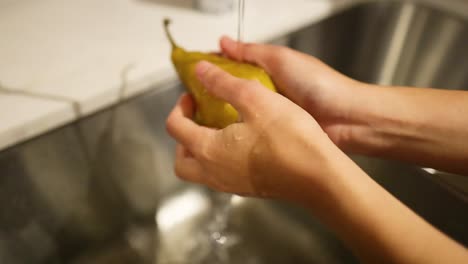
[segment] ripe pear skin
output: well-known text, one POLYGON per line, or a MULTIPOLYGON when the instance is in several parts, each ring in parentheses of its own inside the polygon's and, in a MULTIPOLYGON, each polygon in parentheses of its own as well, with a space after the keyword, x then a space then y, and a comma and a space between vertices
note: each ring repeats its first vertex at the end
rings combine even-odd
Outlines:
POLYGON ((201 61, 207 61, 219 67, 225 71, 236 77, 251 80, 257 80, 265 87, 270 90, 276 92, 275 86, 268 74, 263 69, 253 65, 234 61, 216 54, 186 51, 175 43, 168 29, 170 23, 170 19, 164 19, 164 26, 165 30, 172 47, 171 59, 180 79, 188 91, 194 98, 196 105, 195 121, 201 125, 221 129, 229 125, 239 121, 239 114, 230 104, 209 94, 196 76, 195 69, 196 65, 201 61))

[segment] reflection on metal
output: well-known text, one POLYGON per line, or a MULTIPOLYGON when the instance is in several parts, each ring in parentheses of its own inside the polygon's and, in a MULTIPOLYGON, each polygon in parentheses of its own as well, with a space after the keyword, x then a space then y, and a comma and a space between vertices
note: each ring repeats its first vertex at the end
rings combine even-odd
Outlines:
POLYGON ((434 169, 430 168, 421 168, 428 173, 433 175, 437 173, 438 172, 434 169))
MULTIPOLYGON (((20 264, 25 263, 167 263, 166 257, 177 251, 182 241, 190 241, 192 235, 207 225, 207 218, 212 211, 210 192, 200 187, 181 182, 173 174, 174 143, 166 133, 164 121, 182 89, 178 84, 165 87, 157 87, 151 92, 85 119, 14 147, 0 153, 0 263, 20 264)), ((363 81, 401 85, 428 86, 451 89, 466 89, 468 85, 468 23, 466 19, 424 6, 394 2, 380 2, 358 6, 290 35, 292 47, 315 55, 344 73, 363 81)), ((297 207, 276 202, 233 196, 229 231, 239 234, 240 244, 232 248, 239 260, 249 258, 256 263, 356 263, 355 259, 336 238, 307 212, 297 207)), ((458 175, 432 174, 410 165, 396 162, 353 156, 354 160, 377 181, 419 214, 441 230, 462 243, 468 246, 468 213, 466 201, 452 194, 453 188, 442 188, 439 183, 450 178, 453 187, 467 184, 458 175), (436 183, 429 179, 441 179, 436 183)), ((180 263, 190 263, 190 259, 184 258, 180 263)))
MULTIPOLYGON (((415 77, 414 84, 418 87, 430 87, 433 81, 433 77, 438 75, 437 74, 442 70, 438 68, 442 66, 447 53, 449 53, 453 47, 454 43, 461 34, 463 34, 461 22, 456 20, 447 20, 440 24, 440 35, 436 36, 433 39, 425 40, 431 43, 430 48, 426 49, 427 54, 424 57, 424 61, 420 64, 421 68, 417 69, 418 73, 415 77)), ((453 67, 464 67, 456 65, 453 67)))
POLYGON ((245 198, 235 195, 233 195, 231 199, 231 204, 232 202, 233 206, 238 206, 242 204, 244 201, 245 203, 245 198))
POLYGON ((468 177, 445 172, 436 170, 431 168, 422 168, 422 170, 428 173, 427 177, 436 182, 453 194, 455 195, 461 200, 468 204, 468 177))
POLYGON ((384 60, 385 63, 383 64, 381 73, 378 78, 378 82, 384 85, 389 85, 391 84, 397 68, 398 62, 401 58, 403 47, 408 35, 415 9, 415 4, 405 4, 402 8, 396 21, 393 36, 390 40, 389 48, 384 60))
POLYGON ((209 202, 206 195, 204 195, 195 189, 190 189, 169 199, 161 204, 156 214, 156 222, 159 230, 164 233, 171 232, 174 227, 178 227, 186 220, 194 218, 195 215, 200 212, 207 211, 209 206, 209 202))
POLYGON ((387 85, 399 85, 453 89, 468 89, 468 57, 466 45, 468 41, 468 29, 466 18, 458 15, 452 14, 410 1, 401 3, 397 2, 383 1, 381 3, 364 5, 346 11, 315 26, 309 27, 292 36, 291 42, 294 47, 314 55, 333 66, 345 74, 362 81, 387 85))

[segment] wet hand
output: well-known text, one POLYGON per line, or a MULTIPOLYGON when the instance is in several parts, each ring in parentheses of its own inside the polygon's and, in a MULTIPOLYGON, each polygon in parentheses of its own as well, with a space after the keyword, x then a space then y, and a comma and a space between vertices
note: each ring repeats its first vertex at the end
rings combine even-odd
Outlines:
POLYGON ((237 78, 206 62, 202 62, 197 65, 197 76, 211 94, 232 104, 242 116, 243 122, 230 125, 224 129, 218 130, 197 125, 192 119, 196 105, 190 95, 183 94, 167 120, 167 129, 171 136, 177 140, 175 173, 182 179, 206 185, 216 190, 250 196, 271 197, 290 199, 298 199, 298 191, 304 186, 304 182, 313 183, 312 186, 307 186, 307 191, 314 190, 322 193, 329 183, 325 176, 333 166, 334 157, 338 150, 311 115, 282 95, 270 91, 262 87, 260 83, 237 78))

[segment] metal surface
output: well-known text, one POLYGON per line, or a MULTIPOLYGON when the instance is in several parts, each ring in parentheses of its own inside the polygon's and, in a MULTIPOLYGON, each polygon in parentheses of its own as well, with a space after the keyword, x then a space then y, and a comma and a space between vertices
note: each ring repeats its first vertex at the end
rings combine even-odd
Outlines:
MULTIPOLYGON (((183 250, 198 242, 197 234, 208 223, 212 209, 209 191, 201 187, 180 182, 172 173, 174 143, 166 134, 164 120, 182 89, 178 84, 156 88, 151 92, 90 117, 0 153, 0 263, 172 263, 176 261, 191 263, 183 250)), ((458 17, 419 5, 395 3, 377 3, 358 6, 291 35, 291 46, 315 55, 346 74, 364 81, 382 83, 460 89, 468 87, 468 48, 468 21, 458 17)), ((232 249, 237 258, 249 258, 237 263, 355 263, 355 259, 337 239, 308 213, 294 206, 273 201, 235 198, 230 215, 229 230, 238 236, 241 243, 232 249)), ((381 184, 424 218, 461 243, 468 246, 468 204, 431 178, 435 176, 409 164, 362 157, 352 158, 381 184)))
POLYGON ((410 2, 401 2, 383 1, 379 3, 361 5, 327 20, 320 25, 310 27, 293 36, 292 47, 313 54, 347 75, 362 81, 387 85, 401 85, 450 89, 468 89, 468 56, 466 47, 468 42, 468 28, 466 18, 435 9, 427 6, 410 2))
MULTIPOLYGON (((312 54, 346 75, 361 81, 386 85, 395 85, 449 89, 468 90, 468 25, 467 18, 458 13, 447 13, 447 7, 442 10, 409 1, 405 2, 386 2, 360 5, 324 21, 318 25, 309 27, 293 34, 289 44, 294 48, 312 54)), ((424 170, 428 176, 468 203, 468 177, 461 176, 442 172, 431 169, 424 170)), ((464 8, 468 11, 468 1, 464 8)))

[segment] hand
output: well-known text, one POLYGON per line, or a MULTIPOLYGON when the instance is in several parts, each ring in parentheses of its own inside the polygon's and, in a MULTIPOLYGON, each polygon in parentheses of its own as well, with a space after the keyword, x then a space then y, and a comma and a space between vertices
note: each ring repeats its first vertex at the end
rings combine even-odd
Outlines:
POLYGON ((176 174, 183 179, 207 185, 217 190, 252 196, 271 197, 285 199, 305 205, 321 220, 335 231, 337 235, 345 241, 364 262, 375 263, 389 262, 396 263, 436 263, 446 259, 449 263, 465 263, 468 258, 466 249, 443 235, 393 197, 369 177, 333 144, 314 119, 304 110, 281 95, 272 92, 263 87, 257 82, 238 79, 205 61, 197 65, 197 73, 201 81, 210 93, 232 104, 241 113, 244 122, 233 124, 220 131, 197 125, 191 120, 195 105, 189 95, 183 95, 168 118, 167 127, 169 132, 178 142, 176 157, 176 174))
POLYGON ((285 47, 268 45, 254 44, 242 44, 234 41, 227 37, 223 37, 220 42, 222 52, 227 56, 233 59, 240 60, 255 64, 265 69, 272 78, 281 93, 304 109, 312 115, 329 136, 338 146, 343 147, 350 133, 349 128, 346 124, 352 110, 353 102, 353 98, 360 92, 362 84, 339 73, 317 59, 313 57, 293 50, 285 47))
POLYGON ((296 200, 301 199, 300 194, 307 193, 324 194, 330 181, 327 177, 332 169, 332 162, 340 160, 336 158, 339 151, 311 116, 301 108, 280 94, 274 93, 264 87, 258 82, 239 79, 206 62, 202 62, 197 65, 197 75, 209 93, 230 103, 239 111, 243 118, 243 122, 234 124, 220 130, 199 126, 191 120, 195 106, 190 95, 183 95, 167 119, 167 130, 178 142, 175 169, 177 175, 182 179, 206 185, 220 191, 252 196, 271 197, 296 200))
POLYGON ((259 65, 269 73, 281 93, 310 113, 339 148, 352 153, 400 160, 446 171, 468 175, 468 146, 466 138, 468 133, 467 116, 468 93, 464 91, 452 91, 436 89, 417 89, 405 87, 386 87, 358 82, 337 72, 315 58, 285 47, 256 44, 241 44, 225 37, 220 42, 222 52, 229 57, 259 65))
MULTIPOLYGON (((283 48, 274 51, 257 62, 271 74, 282 93, 301 105, 301 108, 281 95, 271 92, 256 82, 239 79, 204 61, 197 65, 197 75, 209 93, 232 104, 242 115, 244 121, 219 130, 199 126, 191 120, 195 106, 190 96, 183 95, 167 120, 167 130, 178 142, 176 158, 176 174, 183 179, 204 184, 217 190, 245 195, 279 198, 301 203, 311 209, 317 217, 334 230, 337 235, 345 241, 364 262, 421 263, 436 263, 446 259, 449 263, 465 263, 468 258, 466 249, 442 234, 405 206, 369 177, 337 148, 322 129, 339 141, 341 136, 336 127, 344 126, 350 113, 352 97, 353 82, 315 60, 283 48), (318 75, 307 76, 305 68, 311 69, 318 75), (310 86, 300 80, 306 78, 316 86, 310 86), (322 127, 312 117, 309 113, 317 117, 322 127)), ((370 94, 375 108, 381 108, 381 100, 399 98, 411 103, 421 96, 415 97, 412 90, 407 90, 410 95, 394 96, 388 91, 384 97, 370 94)), ((464 109, 466 97, 461 99, 459 93, 446 103, 458 102, 456 110, 464 109)), ((249 49, 263 47, 254 45, 245 49, 245 58, 249 60, 249 49)), ((458 124, 465 124, 464 115, 457 115, 458 124)), ((431 99, 424 102, 433 102, 437 96, 431 99)), ((407 104, 404 110, 415 104, 407 104)), ((383 111, 392 115, 395 111, 383 111)), ((387 126, 389 118, 384 118, 387 126)))

